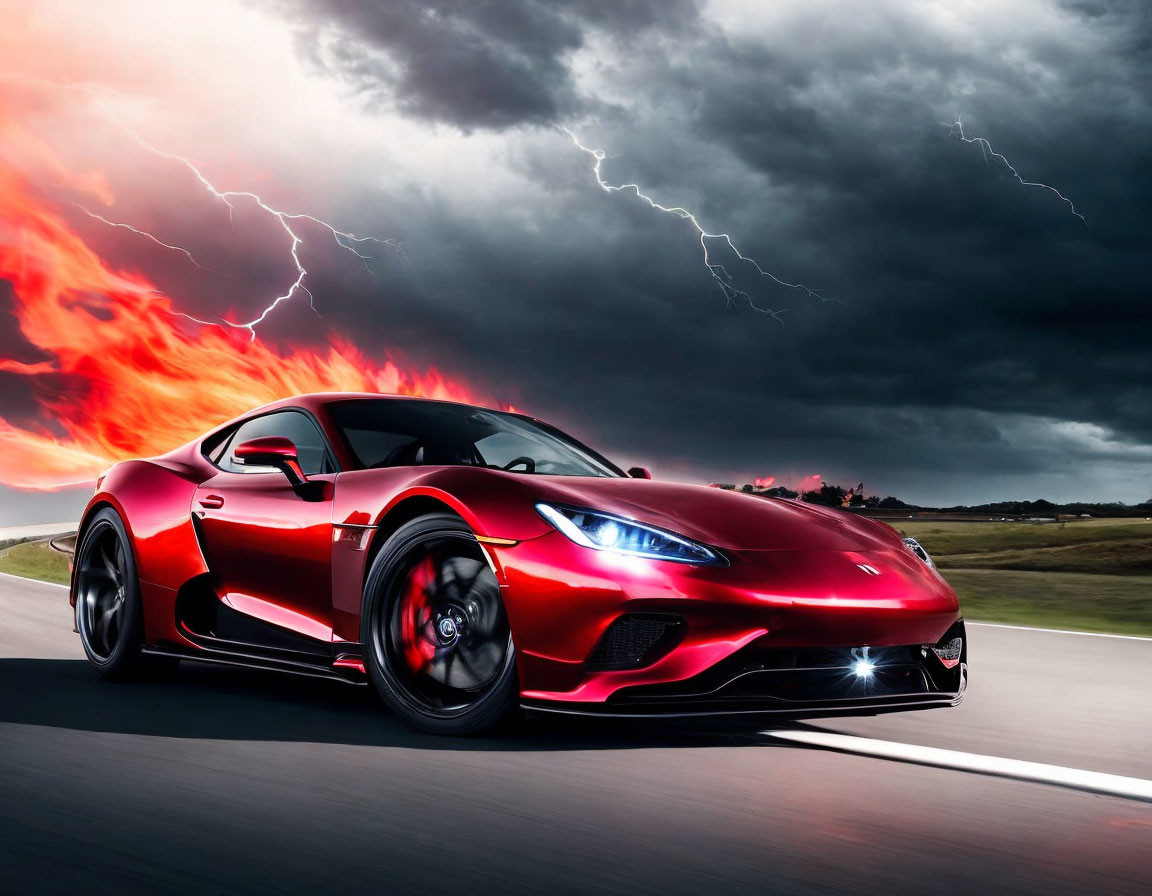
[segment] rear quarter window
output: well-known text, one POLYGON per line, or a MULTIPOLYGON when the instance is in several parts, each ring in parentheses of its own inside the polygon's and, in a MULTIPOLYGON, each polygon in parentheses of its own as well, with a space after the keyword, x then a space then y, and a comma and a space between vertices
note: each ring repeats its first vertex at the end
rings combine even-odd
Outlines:
POLYGON ((201 445, 201 452, 205 458, 215 465, 219 466, 230 438, 235 432, 234 426, 208 437, 201 445))

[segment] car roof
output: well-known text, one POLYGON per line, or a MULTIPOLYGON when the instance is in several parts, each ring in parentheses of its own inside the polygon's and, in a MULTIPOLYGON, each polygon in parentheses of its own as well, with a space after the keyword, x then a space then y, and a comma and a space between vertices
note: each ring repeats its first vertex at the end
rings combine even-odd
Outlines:
POLYGON ((467 407, 483 407, 465 402, 427 398, 418 396, 390 393, 360 392, 319 392, 303 394, 282 399, 251 410, 240 416, 244 418, 257 415, 281 408, 303 408, 314 412, 324 406, 337 402, 352 400, 375 400, 379 399, 392 400, 404 400, 434 403, 450 404, 467 407))
MULTIPOLYGON (((356 392, 316 392, 287 397, 267 404, 250 409, 239 415, 223 422, 202 434, 189 445, 197 445, 221 432, 245 421, 281 409, 302 409, 311 413, 323 421, 326 417, 325 407, 334 403, 351 400, 402 400, 453 405, 460 407, 476 407, 487 410, 493 409, 459 402, 390 393, 356 392)), ((516 412, 510 412, 520 416, 525 416, 516 412)))
MULTIPOLYGON (((192 441, 159 457, 183 460, 189 453, 200 455, 204 444, 219 434, 250 419, 281 409, 300 409, 309 412, 319 420, 325 429, 330 429, 331 425, 327 409, 329 405, 346 401, 369 400, 399 400, 477 409, 506 414, 547 426, 538 418, 515 409, 498 409, 464 402, 393 393, 332 391, 301 394, 284 398, 252 409, 211 429, 192 441)), ((349 458, 343 445, 337 443, 332 446, 342 465, 348 462, 349 458)), ((589 451, 622 474, 626 475, 609 460, 585 445, 585 450, 589 451)))
MULTIPOLYGON (((333 391, 301 394, 284 398, 249 410, 210 429, 192 441, 160 457, 177 457, 189 452, 199 453, 202 445, 218 434, 252 418, 281 409, 304 409, 323 422, 327 419, 326 407, 334 403, 352 400, 401 400, 480 408, 486 410, 495 410, 481 406, 440 399, 433 399, 401 394, 368 392, 340 392, 333 391)), ((516 416, 525 416, 513 411, 516 416)), ((337 452, 343 449, 336 447, 337 452)))

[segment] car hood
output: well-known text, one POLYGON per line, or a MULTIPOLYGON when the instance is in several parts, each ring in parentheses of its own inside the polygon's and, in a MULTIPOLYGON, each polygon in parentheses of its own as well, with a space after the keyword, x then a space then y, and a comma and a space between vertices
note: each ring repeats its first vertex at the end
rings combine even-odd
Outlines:
POLYGON ((900 540, 895 532, 882 524, 830 508, 709 487, 649 480, 604 478, 600 479, 545 476, 532 476, 539 500, 611 513, 656 526, 723 549, 800 551, 821 550, 857 551, 889 547, 900 540))

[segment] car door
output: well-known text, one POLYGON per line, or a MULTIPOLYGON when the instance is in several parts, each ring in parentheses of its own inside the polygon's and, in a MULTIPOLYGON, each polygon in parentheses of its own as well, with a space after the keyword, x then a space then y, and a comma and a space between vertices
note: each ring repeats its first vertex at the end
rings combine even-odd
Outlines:
POLYGON ((279 629, 328 645, 331 641, 331 512, 336 467, 330 448, 314 418, 300 410, 283 410, 253 418, 240 425, 212 460, 219 471, 196 489, 192 505, 215 592, 228 608, 265 625, 239 626, 242 633, 221 635, 231 640, 270 641, 284 647, 279 629), (234 457, 236 446, 263 435, 289 438, 297 448, 299 464, 314 490, 304 497, 293 488, 284 474, 275 468, 246 466, 234 457))

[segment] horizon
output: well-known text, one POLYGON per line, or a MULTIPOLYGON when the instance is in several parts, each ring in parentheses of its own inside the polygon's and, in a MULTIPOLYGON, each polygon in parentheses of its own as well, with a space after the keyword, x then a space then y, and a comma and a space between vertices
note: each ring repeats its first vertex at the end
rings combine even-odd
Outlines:
MULTIPOLYGON (((0 528, 71 522, 78 521, 84 508, 92 494, 92 489, 87 487, 49 492, 22 492, 0 485, 0 528), (35 496, 35 500, 19 501, 20 495, 35 496)), ((907 504, 908 508, 925 510, 973 507, 989 504, 999 504, 1048 502, 1056 506, 1121 504, 1132 509, 1149 502, 1149 498, 1135 502, 1112 500, 1083 500, 1079 499, 1054 501, 1046 497, 1023 498, 1001 498, 977 501, 930 504, 917 502, 896 493, 891 495, 907 504)), ((725 480, 675 480, 706 487, 725 480)), ((747 483, 735 483, 737 490, 747 483)), ((890 496, 875 494, 881 499, 890 496)), ((835 487, 838 483, 827 482, 835 487)), ((874 494, 866 489, 868 496, 874 494)))

